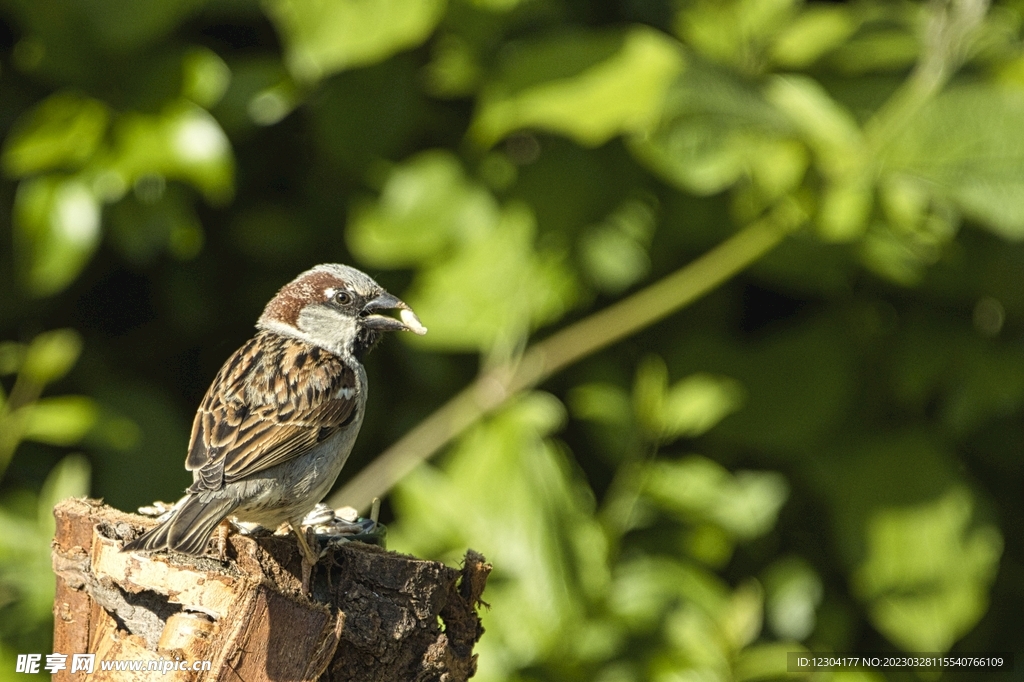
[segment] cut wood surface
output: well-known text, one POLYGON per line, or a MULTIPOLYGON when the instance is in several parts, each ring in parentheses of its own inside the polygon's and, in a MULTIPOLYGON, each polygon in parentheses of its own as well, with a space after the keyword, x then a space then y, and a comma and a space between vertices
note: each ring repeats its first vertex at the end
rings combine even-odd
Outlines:
POLYGON ((457 682, 470 678, 476 669, 475 644, 483 632, 477 612, 490 567, 479 553, 468 550, 461 570, 355 542, 332 546, 313 569, 307 595, 302 588, 300 555, 293 536, 230 534, 224 562, 213 556, 194 557, 173 553, 121 553, 120 546, 154 524, 152 519, 121 512, 93 499, 70 499, 57 504, 53 562, 56 577, 54 652, 68 655, 68 667, 54 676, 56 680, 80 679, 81 673, 70 674, 72 653, 95 653, 93 680, 152 680, 155 672, 144 669, 150 661, 210 662, 209 670, 175 669, 159 675, 162 680, 330 681, 357 680, 364 682, 407 680, 457 682), (141 661, 142 670, 102 670, 102 662, 141 661))

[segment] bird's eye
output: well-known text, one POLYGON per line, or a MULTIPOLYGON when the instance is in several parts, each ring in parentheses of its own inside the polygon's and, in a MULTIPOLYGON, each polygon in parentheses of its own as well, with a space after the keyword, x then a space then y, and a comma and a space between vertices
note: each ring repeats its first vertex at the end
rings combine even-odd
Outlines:
POLYGON ((346 291, 338 291, 334 297, 334 301, 340 305, 346 305, 352 302, 352 298, 351 294, 346 291))

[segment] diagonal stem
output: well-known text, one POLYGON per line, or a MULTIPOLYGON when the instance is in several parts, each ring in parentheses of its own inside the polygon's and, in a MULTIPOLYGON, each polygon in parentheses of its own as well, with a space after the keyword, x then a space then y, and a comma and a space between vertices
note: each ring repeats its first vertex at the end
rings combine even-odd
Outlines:
POLYGON ((756 221, 683 268, 642 290, 560 331, 528 348, 517 362, 505 364, 487 371, 401 438, 352 479, 327 501, 333 508, 346 504, 365 510, 373 498, 385 495, 391 487, 420 463, 426 460, 480 419, 500 406, 513 396, 535 386, 562 369, 661 320, 709 292, 766 254, 806 220, 804 213, 793 204, 784 202, 763 218, 756 221))

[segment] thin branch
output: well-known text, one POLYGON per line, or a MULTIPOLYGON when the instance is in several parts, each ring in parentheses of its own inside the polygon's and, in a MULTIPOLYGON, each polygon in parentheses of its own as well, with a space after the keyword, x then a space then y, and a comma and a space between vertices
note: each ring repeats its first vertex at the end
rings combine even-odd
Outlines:
POLYGON ((352 505, 360 509, 366 508, 373 498, 385 495, 396 482, 487 414, 499 407, 512 396, 537 385, 562 369, 661 320, 709 292, 766 254, 807 219, 794 204, 783 203, 767 216, 749 226, 688 265, 650 286, 560 331, 528 348, 519 360, 484 372, 476 380, 406 434, 358 474, 327 502, 333 506, 352 505))

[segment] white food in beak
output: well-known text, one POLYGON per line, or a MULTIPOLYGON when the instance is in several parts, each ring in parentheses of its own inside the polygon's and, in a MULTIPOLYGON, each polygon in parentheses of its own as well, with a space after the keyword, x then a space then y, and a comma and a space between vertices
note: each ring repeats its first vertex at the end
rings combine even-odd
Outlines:
POLYGON ((421 336, 427 334, 427 328, 423 326, 417 316, 410 309, 402 309, 399 316, 401 320, 406 326, 406 328, 421 336))

